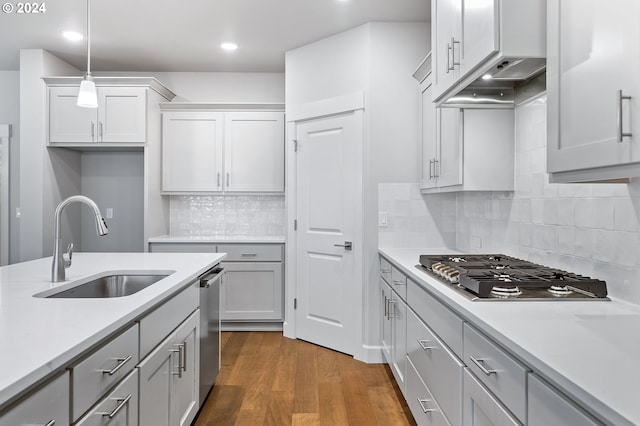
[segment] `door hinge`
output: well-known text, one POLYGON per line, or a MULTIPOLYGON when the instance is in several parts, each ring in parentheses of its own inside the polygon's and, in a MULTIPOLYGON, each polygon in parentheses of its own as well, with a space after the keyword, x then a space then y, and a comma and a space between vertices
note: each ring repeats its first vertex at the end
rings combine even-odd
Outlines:
POLYGON ((297 220, 294 220, 294 231, 298 230, 297 229, 297 220))
POLYGON ((297 309, 297 298, 294 298, 294 302, 293 306, 294 304, 294 309, 297 309))
POLYGON ((294 152, 297 152, 298 150, 298 141, 294 139, 293 141, 294 145, 294 152))

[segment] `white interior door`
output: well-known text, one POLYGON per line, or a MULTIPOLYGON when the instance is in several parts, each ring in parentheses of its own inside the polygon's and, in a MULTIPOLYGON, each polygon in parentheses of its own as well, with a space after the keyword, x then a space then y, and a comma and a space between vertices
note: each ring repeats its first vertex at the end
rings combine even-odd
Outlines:
POLYGON ((356 214, 357 198, 361 196, 361 180, 357 164, 362 135, 360 114, 352 112, 343 114, 296 123, 297 156, 296 160, 297 202, 297 307, 296 311, 297 337, 330 348, 349 354, 354 354, 354 333, 356 293, 356 258, 362 250, 361 238, 356 235, 356 214))

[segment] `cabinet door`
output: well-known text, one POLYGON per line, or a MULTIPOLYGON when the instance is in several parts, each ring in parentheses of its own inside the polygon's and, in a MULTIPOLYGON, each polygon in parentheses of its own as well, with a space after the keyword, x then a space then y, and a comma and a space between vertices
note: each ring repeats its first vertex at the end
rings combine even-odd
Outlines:
POLYGON ((437 178, 437 186, 442 187, 456 185, 461 185, 463 181, 463 133, 462 129, 463 121, 462 110, 455 108, 438 108, 438 125, 439 153, 437 162, 435 167, 437 178))
POLYGON ((284 112, 239 112, 237 113, 225 113, 224 147, 225 155, 225 191, 262 192, 284 192, 284 112))
POLYGON ((98 124, 97 109, 78 107, 77 105, 78 87, 51 87, 49 90, 49 142, 54 143, 84 143, 97 141, 97 128, 98 124))
POLYGON ((272 320, 279 321, 283 319, 283 295, 282 264, 278 262, 227 262, 222 264, 226 271, 222 281, 220 294, 221 304, 221 320, 235 321, 250 320, 272 320))
POLYGON ((521 425, 500 403, 489 391, 485 389, 477 379, 467 370, 465 370, 463 388, 463 426, 517 426, 521 425))
POLYGON ((403 300, 399 298, 398 294, 393 294, 393 298, 390 305, 390 314, 392 318, 392 370, 396 379, 397 383, 403 394, 406 394, 405 384, 407 355, 406 344, 407 306, 403 300))
POLYGON ((445 91, 456 81, 460 74, 461 46, 461 21, 460 16, 462 4, 462 0, 432 0, 432 41, 433 69, 434 99, 438 98, 445 91))
POLYGON ((499 0, 463 0, 461 15, 462 33, 464 37, 462 48, 461 73, 463 75, 472 70, 492 54, 499 50, 498 24, 499 14, 499 0))
POLYGON ((527 424, 531 426, 567 425, 595 426, 600 424, 584 413, 559 393, 554 390, 537 377, 530 374, 528 382, 528 420, 527 424))
POLYGON ((168 337, 146 358, 139 364, 140 382, 139 407, 139 417, 141 425, 167 426, 176 426, 171 423, 172 416, 171 392, 173 384, 173 377, 178 371, 177 364, 178 356, 174 356, 174 334, 168 337))
POLYGON ((172 425, 190 425, 198 410, 199 375, 197 370, 199 366, 199 332, 200 310, 197 310, 175 331, 174 350, 178 349, 178 364, 177 366, 178 374, 173 376, 173 384, 172 401, 175 405, 172 411, 172 425))
POLYGON ((427 77, 420 86, 420 109, 421 113, 420 118, 420 133, 422 148, 422 165, 421 188, 431 188, 436 186, 436 182, 434 170, 437 153, 436 120, 436 108, 433 102, 431 77, 427 77))
POLYGON ((388 364, 392 364, 392 359, 391 350, 392 346, 391 335, 392 324, 389 312, 390 312, 390 304, 392 291, 382 278, 380 278, 381 298, 382 305, 381 310, 382 313, 381 342, 383 350, 383 354, 388 364))
POLYGON ((135 368, 130 374, 84 416, 75 426, 104 426, 108 425, 117 426, 138 426, 138 372, 135 368))
POLYGON ((133 87, 98 87, 98 141, 107 143, 114 142, 142 143, 146 142, 146 89, 133 87))
POLYGON ((640 3, 636 0, 617 0, 604 2, 576 0, 549 0, 548 5, 548 66, 547 71, 548 103, 548 151, 547 172, 558 172, 634 163, 640 161, 640 120, 636 119, 640 110, 640 56, 638 52, 640 45, 640 3), (625 96, 632 99, 619 99, 619 91, 625 96), (620 137, 621 132, 633 135, 620 137))
POLYGON ((222 150, 223 120, 223 114, 210 112, 168 111, 162 113, 162 190, 168 192, 179 192, 222 191, 222 174, 223 154, 222 150))
POLYGON ((70 424, 69 411, 70 386, 69 373, 65 372, 50 382, 40 387, 25 399, 5 412, 0 414, 0 426, 43 425, 53 424, 60 425, 66 425, 70 424))

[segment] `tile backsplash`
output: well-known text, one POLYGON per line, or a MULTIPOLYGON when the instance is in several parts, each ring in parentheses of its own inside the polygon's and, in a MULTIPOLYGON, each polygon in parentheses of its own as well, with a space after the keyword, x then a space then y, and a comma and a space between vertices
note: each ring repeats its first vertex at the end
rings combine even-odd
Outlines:
POLYGON ((419 211, 416 195, 417 185, 412 184, 379 184, 379 208, 393 211, 401 217, 393 223, 389 213, 389 228, 379 227, 379 244, 394 247, 433 247, 432 241, 443 241, 444 246, 467 252, 500 252, 549 266, 561 268, 607 281, 610 295, 640 305, 640 179, 634 179, 628 184, 550 184, 546 172, 546 98, 542 97, 516 108, 515 192, 465 192, 446 194, 432 194, 421 197, 426 207, 421 211, 423 223, 412 229, 412 211, 419 211), (391 195, 390 190, 393 186, 404 185, 408 190, 397 191, 391 195), (402 235, 409 233, 415 228, 415 241, 402 235), (411 202, 411 211, 401 208, 411 202), (451 231, 451 220, 454 224, 455 231, 451 231), (452 233, 454 241, 449 244, 452 233))
POLYGON ((214 195, 210 196, 170 196, 170 235, 176 237, 263 236, 280 236, 285 235, 286 229, 285 219, 286 213, 285 196, 281 195, 214 195))

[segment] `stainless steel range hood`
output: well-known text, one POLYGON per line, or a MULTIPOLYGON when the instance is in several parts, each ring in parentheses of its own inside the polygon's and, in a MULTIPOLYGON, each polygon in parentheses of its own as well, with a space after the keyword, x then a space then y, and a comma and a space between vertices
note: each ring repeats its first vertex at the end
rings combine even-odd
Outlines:
POLYGON ((546 58, 504 58, 463 89, 440 104, 441 107, 471 108, 512 108, 517 104, 536 96, 546 90, 546 78, 545 74, 546 64, 546 58))

